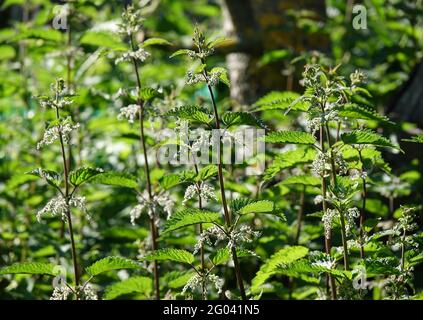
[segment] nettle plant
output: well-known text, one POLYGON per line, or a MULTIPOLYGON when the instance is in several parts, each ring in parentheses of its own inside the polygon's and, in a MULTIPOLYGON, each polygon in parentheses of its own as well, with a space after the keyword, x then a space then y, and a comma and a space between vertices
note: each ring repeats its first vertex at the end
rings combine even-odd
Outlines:
MULTIPOLYGON (((220 82, 229 85, 226 69, 219 67, 209 69, 207 59, 214 51, 215 47, 227 40, 220 38, 208 43, 201 31, 196 27, 193 38, 194 50, 182 49, 175 52, 170 58, 186 54, 194 63, 194 69, 187 72, 187 85, 205 84, 212 106, 192 105, 179 106, 167 112, 165 116, 177 119, 176 133, 177 139, 168 143, 177 145, 179 149, 174 155, 179 164, 191 164, 191 169, 166 175, 161 180, 162 187, 169 189, 181 184, 187 185, 182 205, 188 207, 193 201, 197 202, 196 207, 185 209, 173 214, 164 225, 163 235, 194 225, 198 227, 198 241, 194 247, 193 253, 182 249, 163 249, 153 252, 144 257, 148 260, 168 260, 189 264, 193 271, 185 275, 189 278, 182 290, 182 294, 194 297, 198 291, 202 299, 208 299, 208 286, 213 285, 219 295, 223 292, 224 280, 212 272, 218 266, 232 261, 236 277, 238 290, 235 294, 228 289, 225 293, 227 297, 246 299, 248 294, 243 281, 239 260, 240 257, 257 255, 244 247, 244 243, 250 243, 261 234, 246 224, 240 224, 244 215, 256 213, 265 213, 279 215, 272 201, 239 198, 228 201, 228 192, 225 187, 226 180, 223 160, 224 142, 235 143, 240 134, 230 129, 245 125, 259 127, 264 127, 263 123, 252 114, 247 112, 226 112, 221 116, 213 88, 220 82), (219 201, 211 184, 206 182, 217 177, 220 196, 219 201), (208 202, 214 203, 221 202, 221 213, 207 209, 208 202), (224 246, 217 250, 211 249, 222 242, 224 246), (196 265, 195 254, 199 254, 199 266, 196 265)), ((253 144, 254 140, 246 142, 253 144)))
POLYGON ((324 253, 313 251, 301 246, 288 247, 279 251, 264 264, 253 281, 253 292, 263 290, 265 282, 273 273, 303 279, 306 274, 324 274, 322 290, 318 292, 323 299, 364 299, 368 289, 378 286, 382 287, 387 298, 404 298, 412 295, 411 279, 413 266, 422 258, 418 251, 419 235, 411 233, 418 228, 413 222, 413 207, 401 207, 398 213, 399 220, 392 228, 367 213, 366 203, 370 192, 376 192, 381 173, 391 174, 389 166, 382 158, 381 147, 403 152, 400 148, 378 132, 366 127, 367 122, 390 123, 387 118, 378 114, 371 108, 355 101, 363 101, 362 95, 367 98, 371 95, 360 86, 365 77, 357 71, 350 75, 349 81, 337 75, 337 67, 332 69, 316 64, 310 64, 305 67, 302 83, 306 89, 302 97, 290 92, 272 93, 259 100, 256 105, 258 111, 281 110, 303 113, 299 122, 309 131, 280 131, 269 133, 266 137, 266 141, 273 144, 291 144, 299 146, 279 155, 267 169, 265 175, 266 180, 282 178, 281 184, 300 194, 300 203, 296 223, 295 244, 301 243, 301 229, 304 222, 304 198, 307 192, 314 196, 314 205, 321 205, 321 211, 306 216, 321 218, 324 234, 324 253), (293 175, 286 177, 283 172, 294 168, 293 175), (339 239, 340 246, 334 246, 334 239, 339 239), (370 277, 375 277, 373 281, 368 281, 370 277), (400 248, 400 255, 395 253, 400 248))
POLYGON ((78 213, 85 215, 89 223, 91 219, 88 212, 85 196, 80 195, 82 186, 87 183, 112 185, 133 188, 137 186, 135 178, 128 175, 114 172, 106 172, 102 169, 83 166, 72 170, 69 151, 72 146, 72 135, 79 127, 79 123, 74 123, 68 109, 72 106, 74 94, 69 94, 65 87, 65 81, 61 78, 51 85, 51 95, 38 97, 40 104, 45 110, 47 116, 53 114, 55 119, 48 122, 42 140, 37 143, 37 149, 43 149, 48 146, 59 145, 62 170, 62 174, 52 170, 39 168, 27 173, 36 176, 42 179, 52 188, 55 195, 35 216, 40 223, 48 215, 59 217, 68 228, 73 271, 73 281, 68 283, 67 271, 65 267, 56 264, 32 262, 17 263, 1 269, 0 274, 28 274, 47 275, 55 277, 53 284, 54 288, 51 299, 56 300, 66 300, 70 298, 90 300, 97 299, 97 294, 91 282, 94 277, 102 273, 116 269, 139 268, 140 264, 132 260, 111 256, 97 261, 85 269, 85 274, 82 274, 81 265, 78 258, 78 251, 76 229, 73 222, 78 213))

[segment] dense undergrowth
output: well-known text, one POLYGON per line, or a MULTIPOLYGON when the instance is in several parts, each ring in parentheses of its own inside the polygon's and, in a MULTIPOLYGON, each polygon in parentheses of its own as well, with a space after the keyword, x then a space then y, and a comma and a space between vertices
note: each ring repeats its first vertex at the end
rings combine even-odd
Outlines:
MULTIPOLYGON (((197 26, 181 49, 174 45, 180 35, 173 33, 166 39, 161 37, 154 11, 149 7, 128 6, 110 32, 106 23, 110 8, 98 11, 90 1, 79 1, 68 6, 65 14, 71 26, 64 33, 42 27, 50 17, 51 7, 46 5, 44 13, 0 33, 1 74, 7 75, 1 85, 0 162, 0 299, 323 299, 420 299, 422 294, 421 264, 423 260, 421 222, 422 182, 419 159, 409 160, 403 150, 422 145, 422 135, 401 139, 410 124, 394 122, 375 108, 386 98, 385 80, 361 62, 338 63, 341 45, 331 58, 315 52, 298 55, 293 64, 301 74, 302 94, 289 91, 271 91, 251 105, 234 108, 227 94, 230 87, 228 72, 216 53, 229 39, 203 35, 205 27, 197 26), (243 161, 235 161, 238 153, 224 148, 231 143, 244 151, 265 143, 265 149, 243 161), (252 130, 253 136, 242 136, 246 129, 252 130)), ((277 59, 281 51, 265 54, 261 64, 277 59)), ((213 6, 203 3, 203 10, 214 11, 213 6)), ((403 59, 401 73, 410 69, 403 59)))

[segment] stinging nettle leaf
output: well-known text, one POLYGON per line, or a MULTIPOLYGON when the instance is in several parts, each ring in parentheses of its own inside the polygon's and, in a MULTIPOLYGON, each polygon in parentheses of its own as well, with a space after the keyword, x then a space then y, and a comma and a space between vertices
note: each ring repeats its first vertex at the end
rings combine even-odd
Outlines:
POLYGON ((48 263, 44 263, 26 262, 24 263, 17 263, 7 266, 0 268, 0 275, 13 274, 35 274, 57 276, 60 272, 60 266, 55 265, 48 263))
POLYGON ((61 176, 57 172, 50 170, 45 170, 41 168, 37 168, 39 169, 36 169, 26 173, 27 174, 39 177, 45 180, 46 182, 54 187, 59 188, 60 186, 61 180, 61 176))
POLYGON ((163 96, 163 94, 157 90, 153 88, 149 87, 143 87, 140 92, 140 98, 144 101, 149 101, 155 98, 162 98, 163 96))
POLYGON ((105 288, 104 299, 111 300, 123 295, 132 294, 136 293, 141 294, 145 297, 148 298, 152 292, 153 288, 153 283, 152 279, 144 276, 134 276, 117 283, 111 285, 105 288))
POLYGON ((311 134, 306 132, 296 131, 276 131, 278 132, 273 132, 266 135, 265 140, 266 142, 275 143, 301 144, 308 145, 312 145, 316 143, 316 138, 311 134))
POLYGON ((184 55, 195 54, 195 51, 187 49, 180 49, 178 50, 171 55, 170 58, 177 57, 175 56, 184 55))
POLYGON ((77 170, 70 172, 69 177, 71 184, 75 186, 79 186, 85 182, 89 181, 90 179, 99 174, 104 173, 103 169, 87 167, 81 167, 83 168, 78 168, 77 170))
POLYGON ((99 184, 109 185, 113 186, 122 187, 133 188, 133 189, 138 187, 137 179, 133 176, 127 173, 115 172, 106 172, 97 175, 90 180, 93 182, 99 184))
POLYGON ((267 128, 264 122, 251 113, 247 112, 227 112, 223 115, 222 120, 223 122, 228 128, 235 125, 246 125, 255 126, 263 128, 267 128))
POLYGON ((169 111, 164 115, 169 116, 173 116, 178 118, 195 122, 203 123, 208 125, 213 121, 213 117, 210 115, 206 109, 195 105, 188 105, 184 106, 181 106, 173 109, 169 111))
POLYGON ((252 292, 260 292, 260 288, 271 276, 275 274, 278 267, 283 264, 289 264, 304 257, 308 254, 309 250, 308 248, 301 246, 293 246, 289 247, 286 247, 280 250, 269 258, 260 268, 256 275, 252 280, 252 286, 251 288, 252 292))
MULTIPOLYGON (((220 265, 228 263, 232 258, 232 253, 230 249, 228 248, 221 248, 210 256, 210 260, 212 261, 213 265, 220 265)), ((238 258, 256 256, 254 252, 247 250, 239 248, 236 249, 237 256, 238 258)))
POLYGON ((352 144, 373 145, 381 147, 387 147, 395 149, 403 152, 398 145, 393 144, 389 139, 369 129, 363 130, 356 130, 342 134, 340 139, 346 144, 352 144))
POLYGON ((152 252, 145 256, 144 259, 150 261, 159 260, 166 260, 184 263, 189 264, 191 265, 194 261, 195 259, 193 254, 185 250, 179 249, 160 249, 152 252))
POLYGON ((171 217, 166 222, 163 233, 165 233, 179 229, 188 226, 201 223, 208 223, 217 222, 222 218, 220 213, 213 212, 197 209, 186 209, 171 215, 171 217))
POLYGON ((170 42, 165 39, 161 38, 153 37, 155 38, 150 38, 145 40, 142 44, 141 47, 143 48, 154 45, 172 45, 170 42))
POLYGON ((138 262, 128 259, 120 257, 114 256, 110 256, 99 260, 95 262, 90 266, 86 268, 86 272, 91 276, 95 276, 102 273, 114 270, 125 269, 136 269, 140 268, 140 264, 138 262))

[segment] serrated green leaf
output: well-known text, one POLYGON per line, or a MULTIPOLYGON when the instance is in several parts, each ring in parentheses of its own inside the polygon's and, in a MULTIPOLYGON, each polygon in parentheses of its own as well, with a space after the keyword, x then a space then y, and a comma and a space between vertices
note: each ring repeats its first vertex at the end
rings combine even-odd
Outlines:
POLYGON ((16 263, 12 265, 0 268, 0 275, 13 274, 42 274, 54 276, 58 275, 60 270, 60 266, 54 265, 50 263, 44 263, 27 262, 23 263, 16 263))
POLYGON ((267 200, 255 200, 250 202, 244 206, 240 208, 237 212, 240 214, 261 213, 271 213, 275 211, 275 206, 274 202, 267 200))
POLYGON ((94 183, 114 186, 121 187, 133 188, 137 188, 138 186, 137 179, 133 176, 129 174, 125 173, 117 172, 104 172, 106 173, 98 174, 90 180, 94 183))
POLYGON ((150 38, 145 40, 142 44, 141 47, 143 48, 154 45, 172 45, 170 42, 165 39, 161 38, 153 37, 155 38, 150 38))
POLYGON ((57 172, 50 170, 45 170, 41 168, 37 168, 39 169, 36 169, 26 173, 27 174, 31 175, 36 176, 43 179, 49 184, 54 187, 59 188, 60 186, 61 180, 61 176, 57 172))
POLYGON ((280 250, 269 258, 260 268, 256 275, 252 280, 251 292, 260 292, 260 288, 276 271, 277 267, 283 264, 289 264, 304 257, 308 254, 309 250, 308 248, 300 246, 293 246, 289 247, 286 247, 280 250))
POLYGON ((201 223, 208 223, 217 222, 222 218, 220 213, 213 212, 197 209, 186 209, 171 215, 171 217, 167 220, 165 224, 163 233, 165 233, 179 229, 188 226, 201 223))
POLYGON ((277 174, 283 170, 289 168, 308 163, 314 160, 316 155, 316 151, 311 148, 304 149, 303 147, 299 149, 287 151, 277 157, 269 167, 265 169, 264 180, 266 181, 272 178, 277 174))
POLYGON ((223 115, 222 120, 226 127, 230 128, 229 127, 237 125, 246 125, 255 126, 263 128, 266 128, 266 126, 263 121, 262 121, 254 115, 252 113, 246 112, 227 112, 223 115))
POLYGON ((402 139, 402 141, 409 142, 419 143, 423 143, 423 134, 419 134, 419 135, 414 136, 409 139, 402 139))
POLYGON ((230 87, 230 81, 228 75, 228 73, 226 69, 221 67, 216 67, 212 69, 211 68, 210 73, 211 75, 215 74, 219 74, 219 80, 223 83, 229 87, 230 87))
POLYGON ((114 270, 125 269, 136 269, 140 268, 140 264, 138 262, 128 259, 120 257, 114 256, 110 256, 99 260, 95 262, 90 266, 86 268, 86 272, 91 276, 95 276, 102 273, 114 270))
POLYGON ((185 271, 173 271, 168 273, 163 277, 163 281, 166 283, 169 288, 176 289, 185 286, 189 279, 193 277, 196 273, 192 270, 187 270, 185 271))
POLYGON ((155 98, 162 98, 163 96, 164 95, 157 90, 153 88, 149 87, 143 87, 140 92, 140 98, 144 101, 149 101, 155 98))
POLYGON ((211 41, 207 44, 207 47, 210 49, 217 47, 218 47, 225 44, 226 45, 230 44, 235 42, 235 40, 230 38, 222 37, 220 37, 216 39, 211 41))
POLYGON ((166 260, 183 263, 190 264, 190 265, 194 262, 195 258, 193 254, 185 250, 179 249, 159 249, 148 254, 144 259, 150 261, 158 260, 161 261, 166 260))
POLYGON ((387 123, 393 123, 385 116, 381 115, 377 113, 377 111, 369 107, 350 103, 343 106, 338 110, 338 116, 353 119, 373 120, 375 121, 387 123))
POLYGON ((171 55, 170 58, 172 58, 180 55, 184 55, 195 54, 195 52, 191 50, 187 49, 180 49, 178 50, 171 55))
POLYGON ((105 172, 101 169, 88 167, 81 167, 74 171, 70 172, 69 177, 71 184, 75 186, 79 186, 85 182, 89 181, 90 179, 99 174, 101 174, 105 172))
POLYGON ((218 173, 218 167, 219 166, 211 164, 213 165, 208 165, 202 168, 199 172, 195 179, 197 182, 200 181, 205 181, 210 178, 216 176, 218 173))
POLYGON ((273 91, 258 100, 253 106, 255 107, 254 111, 277 110, 288 110, 288 109, 296 111, 307 111, 309 108, 309 103, 300 100, 300 96, 298 93, 287 91, 281 92, 273 91))
POLYGON ((201 107, 194 105, 185 105, 187 106, 182 106, 175 108, 171 110, 166 113, 167 116, 171 116, 178 117, 178 118, 195 122, 203 123, 208 125, 209 124, 213 121, 213 117, 209 114, 207 110, 201 107))
POLYGON ((141 276, 134 276, 117 283, 111 285, 106 287, 104 295, 104 300, 111 300, 123 295, 132 294, 134 293, 141 294, 145 297, 149 297, 153 289, 153 283, 152 279, 147 277, 141 276))
POLYGON ((316 138, 311 134, 306 132, 296 131, 280 131, 276 132, 273 132, 269 134, 265 137, 266 142, 275 143, 301 144, 308 145, 312 145, 316 143, 316 138))
POLYGON ((393 144, 390 140, 383 136, 375 132, 368 129, 363 130, 356 130, 342 134, 341 137, 342 141, 346 144, 374 145, 381 147, 387 147, 395 149, 402 151, 399 146, 393 144))
MULTIPOLYGON (((228 248, 222 248, 213 253, 210 257, 211 262, 212 261, 213 265, 220 265, 228 263, 232 258, 232 253, 230 249, 228 248)), ((254 252, 247 250, 239 248, 236 249, 237 256, 238 258, 255 256, 254 252)))

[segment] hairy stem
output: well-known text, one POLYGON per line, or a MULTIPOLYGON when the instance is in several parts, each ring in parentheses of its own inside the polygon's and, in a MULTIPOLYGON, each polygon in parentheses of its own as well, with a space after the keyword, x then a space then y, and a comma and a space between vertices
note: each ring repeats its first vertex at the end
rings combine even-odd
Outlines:
MULTIPOLYGON (((205 261, 205 257, 204 246, 205 245, 201 244, 200 251, 201 271, 204 276, 205 268, 206 270, 205 261)), ((201 194, 201 182, 197 182, 196 184, 198 192, 198 198, 199 204, 198 206, 201 211, 203 208, 201 194)), ((203 300, 207 300, 206 291, 206 285, 205 281, 202 281, 202 298, 203 300)), ((196 163, 194 154, 192 154, 194 161, 194 166, 197 176, 199 172, 197 163, 196 163)), ((201 222, 199 225, 199 234, 201 235, 203 232, 203 227, 201 222)))
MULTIPOLYGON (((331 273, 327 273, 326 278, 326 287, 328 292, 330 291, 332 300, 336 300, 336 286, 335 281, 331 273)), ((327 211, 327 202, 326 197, 327 187, 326 180, 324 176, 322 176, 322 180, 321 187, 323 200, 322 201, 322 208, 324 213, 328 212, 327 211)), ((328 235, 325 234, 325 251, 327 255, 331 255, 332 239, 332 231, 330 230, 328 235)), ((320 131, 320 147, 323 153, 325 152, 324 141, 324 128, 325 127, 321 126, 320 131)))
POLYGON ((366 179, 363 175, 363 167, 364 165, 361 150, 358 150, 360 162, 362 167, 361 169, 362 177, 362 182, 363 186, 362 193, 362 207, 360 213, 359 227, 360 241, 360 256, 363 260, 365 256, 363 240, 364 238, 364 226, 365 214, 366 206, 367 192, 366 179))
MULTIPOLYGON (((144 160, 144 167, 146 179, 146 185, 149 198, 151 201, 153 198, 152 187, 150 173, 147 151, 145 135, 144 124, 144 101, 140 97, 141 87, 141 80, 138 68, 138 64, 136 59, 132 57, 132 60, 136 76, 138 96, 137 99, 137 103, 140 108, 139 113, 140 137, 140 143, 143 154, 144 160)), ((153 250, 157 250, 157 245, 158 231, 155 224, 155 217, 153 212, 153 216, 149 218, 152 247, 153 250)), ((154 284, 155 290, 155 294, 156 300, 160 300, 160 288, 159 279, 158 264, 156 260, 153 263, 154 284)), ((130 39, 131 50, 135 51, 136 49, 134 44, 132 35, 131 34, 130 39)))
MULTIPOLYGON (((80 282, 78 268, 76 248, 74 237, 74 232, 73 228, 71 212, 69 206, 70 195, 69 181, 68 177, 69 173, 68 163, 66 157, 64 140, 60 128, 59 130, 59 138, 63 163, 64 171, 64 176, 65 192, 64 192, 66 204, 67 206, 66 215, 68 223, 68 229, 70 237, 71 243, 71 248, 73 265, 75 286, 78 287, 80 282)), ((56 116, 59 121, 60 118, 59 108, 56 108, 56 116)), ((56 101, 58 101, 58 97, 56 95, 56 101)))
MULTIPOLYGON (((223 209, 224 211, 225 222, 228 229, 230 229, 232 225, 231 221, 231 217, 228 209, 226 197, 225 192, 225 187, 223 175, 222 156, 222 152, 221 139, 219 134, 218 155, 218 176, 223 209)), ((240 268, 236 250, 236 248, 232 247, 231 251, 238 284, 242 300, 247 300, 240 268)), ((212 103, 215 118, 216 128, 220 131, 220 123, 218 111, 213 91, 211 85, 207 84, 208 89, 212 103)), ((207 72, 205 69, 204 74, 206 80, 208 77, 207 72)), ((204 61, 201 62, 204 64, 204 61)))

